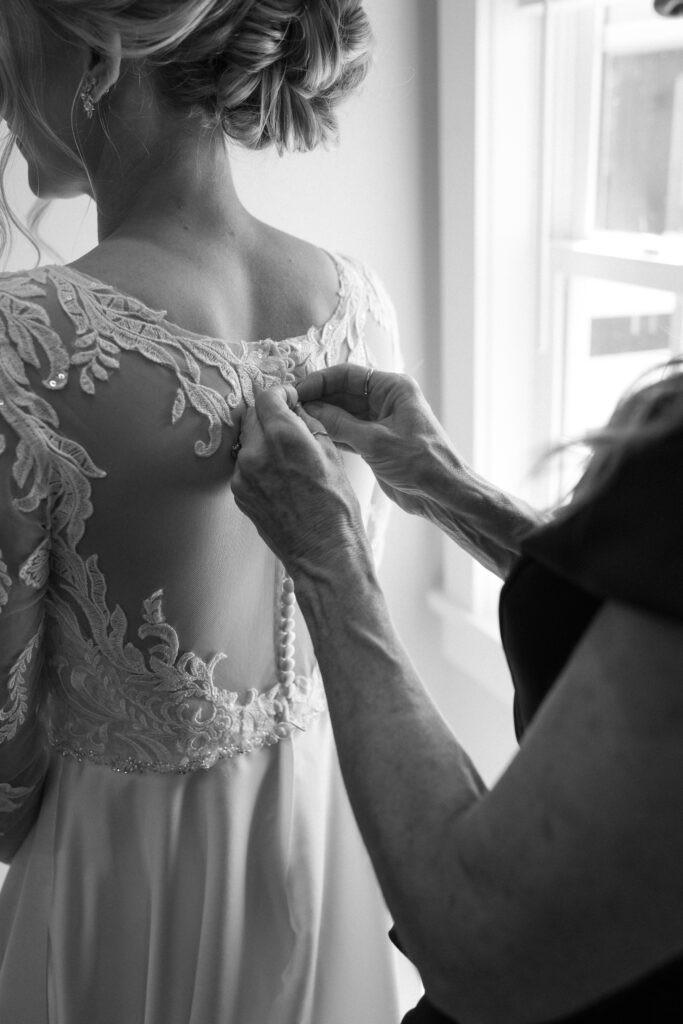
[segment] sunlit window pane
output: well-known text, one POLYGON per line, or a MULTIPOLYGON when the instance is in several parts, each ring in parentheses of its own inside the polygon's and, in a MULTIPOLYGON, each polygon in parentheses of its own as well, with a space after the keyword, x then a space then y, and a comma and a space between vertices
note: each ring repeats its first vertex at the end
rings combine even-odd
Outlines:
POLYGON ((665 51, 605 55, 603 72, 602 121, 599 145, 597 223, 599 229, 661 234, 666 231, 683 231, 683 196, 680 191, 683 173, 683 49, 665 51))
MULTIPOLYGON (((580 277, 568 282, 565 348, 565 369, 563 389, 563 434, 566 439, 579 438, 591 430, 603 426, 609 419, 620 397, 652 369, 663 364, 679 351, 678 333, 677 296, 670 292, 580 277)), ((562 487, 564 491, 574 484, 582 462, 570 454, 563 460, 562 487)))

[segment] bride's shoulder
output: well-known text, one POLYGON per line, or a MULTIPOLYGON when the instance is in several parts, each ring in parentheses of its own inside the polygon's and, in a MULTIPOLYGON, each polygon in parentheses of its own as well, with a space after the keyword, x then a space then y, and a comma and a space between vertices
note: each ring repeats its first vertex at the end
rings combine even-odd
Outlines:
POLYGON ((40 297, 45 287, 45 281, 46 277, 45 268, 37 268, 30 270, 0 271, 0 295, 9 299, 13 297, 40 297))
POLYGON ((404 367, 400 349, 398 321, 395 307, 382 278, 374 268, 358 258, 334 253, 340 281, 340 292, 349 312, 349 334, 357 333, 359 337, 354 341, 350 339, 352 348, 362 341, 368 362, 372 365, 383 369, 399 371, 404 367))
POLYGON ((51 277, 51 269, 48 265, 32 269, 0 272, 0 308, 3 314, 2 323, 6 327, 11 319, 17 316, 29 321, 32 315, 38 315, 44 320, 49 313, 58 309, 58 303, 51 277))
POLYGON ((53 335, 52 347, 61 343, 56 324, 59 320, 59 303, 49 277, 48 268, 41 267, 31 270, 0 272, 0 343, 14 350, 23 361, 36 362, 31 341, 45 344, 48 334, 53 335))
POLYGON ((368 311, 373 317, 379 326, 389 331, 396 331, 396 311, 392 300, 382 278, 374 268, 361 260, 352 256, 338 254, 334 257, 341 269, 353 279, 360 295, 366 303, 368 311))

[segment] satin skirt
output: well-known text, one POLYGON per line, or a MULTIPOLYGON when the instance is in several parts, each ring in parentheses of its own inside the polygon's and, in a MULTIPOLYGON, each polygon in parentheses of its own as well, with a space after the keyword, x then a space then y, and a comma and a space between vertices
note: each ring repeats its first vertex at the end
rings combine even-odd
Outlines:
POLYGON ((267 749, 220 762, 211 769, 186 775, 121 775, 103 767, 54 756, 39 820, 13 861, 0 895, 0 1021, 5 1024, 397 1024, 401 1016, 397 987, 397 958, 386 935, 390 921, 344 790, 327 715, 321 715, 307 731, 267 749))

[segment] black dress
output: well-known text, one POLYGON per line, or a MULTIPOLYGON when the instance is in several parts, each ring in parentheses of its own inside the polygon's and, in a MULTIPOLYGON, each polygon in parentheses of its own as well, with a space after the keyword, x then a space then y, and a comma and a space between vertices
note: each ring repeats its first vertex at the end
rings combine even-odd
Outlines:
MULTIPOLYGON (((601 604, 609 598, 629 603, 648 611, 683 620, 683 422, 663 436, 640 440, 617 464, 589 500, 563 511, 553 522, 531 532, 522 544, 522 554, 503 587, 499 608, 501 636, 515 689, 514 711, 516 734, 520 738, 554 683, 601 604)), ((678 959, 634 982, 631 986, 563 1019, 564 1024, 621 1024, 628 1019, 663 1024, 683 1021, 683 959, 678 959)), ((404 1019, 403 1024, 458 1024, 423 1000, 404 1019)))

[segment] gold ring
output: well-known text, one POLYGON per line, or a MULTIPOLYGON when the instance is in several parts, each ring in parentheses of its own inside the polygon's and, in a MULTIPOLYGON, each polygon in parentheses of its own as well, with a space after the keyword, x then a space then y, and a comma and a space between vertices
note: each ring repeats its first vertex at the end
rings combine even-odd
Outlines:
POLYGON ((363 396, 367 397, 369 393, 369 386, 370 380, 374 371, 374 368, 369 368, 366 375, 364 383, 363 392, 363 396))

